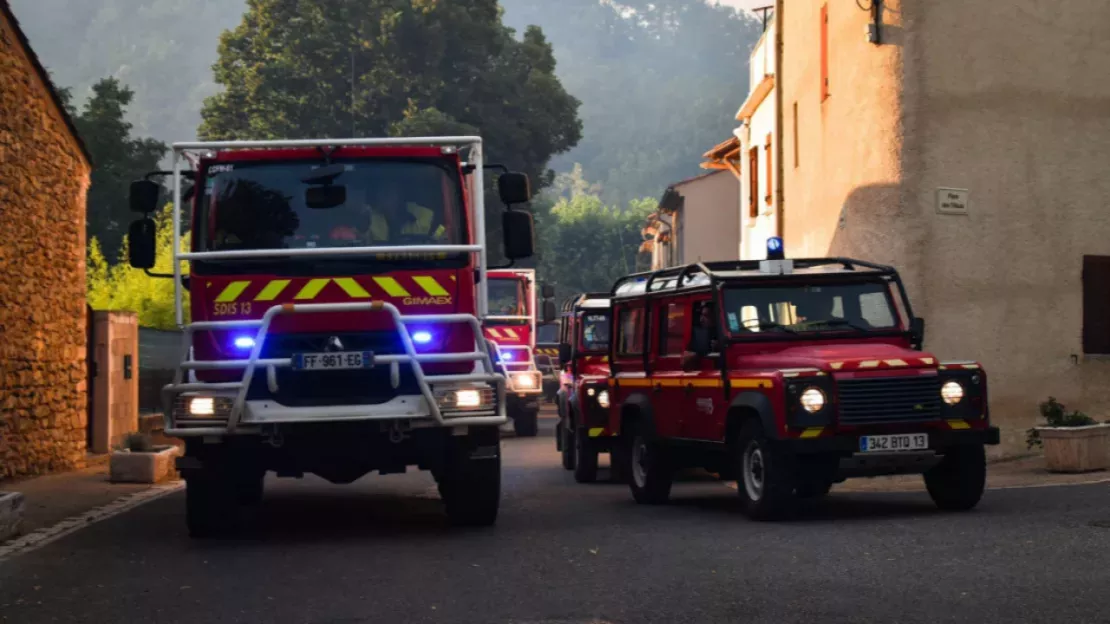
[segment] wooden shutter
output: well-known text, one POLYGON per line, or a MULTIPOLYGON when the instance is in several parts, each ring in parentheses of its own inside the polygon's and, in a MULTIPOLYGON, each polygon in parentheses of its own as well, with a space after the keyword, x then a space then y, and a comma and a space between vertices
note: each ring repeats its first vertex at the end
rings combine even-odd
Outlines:
POLYGON ((1110 256, 1084 256, 1082 273, 1083 293, 1083 321, 1082 336, 1084 353, 1093 354, 1110 354, 1110 256))

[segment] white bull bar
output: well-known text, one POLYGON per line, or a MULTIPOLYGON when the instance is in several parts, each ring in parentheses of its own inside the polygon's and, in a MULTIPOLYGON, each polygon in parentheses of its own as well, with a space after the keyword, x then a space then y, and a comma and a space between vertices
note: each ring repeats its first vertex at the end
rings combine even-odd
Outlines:
POLYGON ((509 345, 501 346, 495 341, 490 340, 489 343, 494 350, 497 366, 508 381, 507 391, 516 394, 542 394, 542 372, 536 367, 532 348, 525 345, 509 345), (518 387, 516 379, 513 373, 524 373, 532 375, 536 382, 533 387, 518 387), (520 360, 517 360, 515 354, 513 360, 504 360, 504 353, 521 353, 520 360))
POLYGON ((400 364, 410 364, 425 406, 416 412, 416 418, 430 419, 440 426, 499 425, 505 423, 505 379, 495 371, 486 349, 477 341, 472 352, 417 353, 406 323, 467 323, 479 341, 484 341, 477 318, 467 314, 402 315, 396 307, 386 302, 370 302, 275 305, 268 309, 261 319, 191 323, 183 332, 183 357, 172 384, 165 386, 162 393, 167 435, 179 437, 244 433, 256 433, 252 426, 282 422, 319 422, 341 420, 400 420, 413 418, 414 411, 402 412, 387 405, 318 406, 299 408, 279 407, 276 417, 255 415, 252 404, 271 406, 268 402, 246 400, 256 369, 265 368, 271 392, 276 389, 275 369, 293 367, 293 357, 261 359, 261 352, 274 317, 280 314, 377 311, 390 313, 404 348, 404 354, 374 355, 374 364, 389 364, 395 380, 400 364), (191 359, 192 334, 196 331, 225 330, 239 328, 258 328, 249 358, 234 360, 195 360, 191 359), (437 384, 486 384, 494 388, 495 404, 486 415, 444 416, 431 387, 437 384), (181 426, 175 413, 175 399, 183 393, 202 393, 206 396, 219 396, 234 392, 234 400, 224 426, 203 426, 209 419, 204 419, 195 426, 181 426), (183 382, 185 371, 245 369, 240 382, 183 382), (482 365, 485 372, 445 375, 429 375, 424 372, 422 363, 447 363, 472 362, 482 365))

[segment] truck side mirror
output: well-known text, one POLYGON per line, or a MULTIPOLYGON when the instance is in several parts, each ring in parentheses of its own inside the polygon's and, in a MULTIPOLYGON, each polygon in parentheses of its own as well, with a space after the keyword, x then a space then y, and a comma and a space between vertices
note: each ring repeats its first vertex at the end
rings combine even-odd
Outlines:
POLYGON ((543 284, 541 287, 541 297, 544 299, 553 299, 555 296, 555 289, 553 285, 549 284, 543 284))
POLYGON ((560 343, 559 348, 559 362, 561 367, 567 365, 570 361, 572 357, 571 345, 566 343, 560 343))
POLYGON ((524 211, 516 211, 510 210, 504 212, 502 218, 502 228, 504 240, 504 254, 507 259, 512 260, 531 258, 534 252, 534 225, 531 213, 524 211))
POLYGON ((554 302, 549 300, 542 303, 542 322, 546 323, 550 323, 554 321, 557 314, 554 302))
POLYGON ((155 236, 156 228, 153 219, 145 218, 131 222, 128 235, 129 264, 134 268, 149 270, 155 266, 155 236))
POLYGON ((918 317, 912 319, 910 327, 910 335, 912 346, 919 351, 923 347, 925 328, 925 319, 918 317))
POLYGON ((527 174, 516 172, 507 172, 498 177, 498 190, 501 201, 507 206, 525 203, 531 200, 530 180, 527 174))
POLYGON ((132 212, 144 214, 148 214, 157 210, 157 206, 161 191, 161 186, 153 181, 147 180, 137 180, 130 183, 129 196, 129 207, 132 212))

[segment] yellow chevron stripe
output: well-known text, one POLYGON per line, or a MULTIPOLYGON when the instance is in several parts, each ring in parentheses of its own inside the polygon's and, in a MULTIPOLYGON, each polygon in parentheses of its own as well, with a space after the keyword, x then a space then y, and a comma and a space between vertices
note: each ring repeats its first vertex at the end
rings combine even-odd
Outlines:
POLYGON ((410 293, 395 279, 391 277, 375 277, 374 280, 390 297, 409 297, 410 293))
POLYGON ((315 298, 328 284, 332 280, 322 278, 320 279, 312 279, 299 291, 295 297, 298 300, 310 300, 315 298))
POLYGON ((349 297, 359 299, 366 299, 370 298, 370 294, 355 280, 352 278, 335 278, 335 283, 341 287, 349 297))
POLYGON ((903 367, 908 365, 904 360, 898 359, 894 359, 890 360, 885 360, 886 364, 891 367, 903 367))
POLYGON ((830 363, 830 367, 835 370, 838 370, 842 368, 844 364, 843 362, 832 362, 834 363, 830 363))
POLYGON ((236 281, 228 284, 216 298, 214 301, 223 303, 228 302, 234 302, 246 289, 250 285, 251 281, 236 281))
POLYGON ((413 279, 418 285, 426 291, 429 296, 448 296, 449 294, 435 279, 430 276, 416 276, 413 279))
POLYGON ((599 437, 604 432, 604 428, 589 428, 588 431, 588 437, 594 438, 595 437, 599 437))
POLYGON ((500 338, 502 337, 498 330, 495 328, 486 328, 487 333, 488 333, 495 338, 500 338))
POLYGON ((948 424, 951 429, 956 430, 971 429, 970 425, 964 420, 947 420, 948 424))
POLYGON ((269 282, 263 290, 255 297, 254 301, 272 301, 278 297, 281 293, 291 282, 291 280, 274 280, 269 282))
POLYGON ((519 339, 519 336, 514 329, 507 328, 503 330, 506 334, 508 338, 513 339, 519 339))
POLYGON ((815 427, 811 428, 807 428, 800 436, 802 438, 815 438, 820 436, 823 431, 823 427, 815 427))

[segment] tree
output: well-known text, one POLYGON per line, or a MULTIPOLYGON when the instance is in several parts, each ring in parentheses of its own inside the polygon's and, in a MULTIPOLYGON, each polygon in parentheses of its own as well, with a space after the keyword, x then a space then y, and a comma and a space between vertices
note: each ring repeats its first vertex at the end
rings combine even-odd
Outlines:
MULTIPOLYGON (((142 271, 131 268, 126 260, 127 250, 125 242, 121 249, 118 263, 110 266, 97 238, 93 237, 89 242, 87 262, 87 283, 88 303, 94 310, 117 309, 131 310, 138 313, 140 326, 167 330, 176 328, 174 304, 174 285, 172 279, 152 277, 142 271)), ((152 272, 165 274, 172 273, 173 253, 172 204, 167 204, 155 219, 157 227, 156 242, 156 264, 152 272)), ((181 252, 189 249, 189 237, 186 233, 181 242, 181 252)), ((188 292, 184 290, 186 316, 189 309, 188 292)), ((187 275, 188 268, 182 262, 182 271, 187 275)))
POLYGON ((658 206, 653 198, 630 201, 624 208, 605 204, 598 195, 585 192, 578 192, 569 197, 562 197, 541 217, 539 226, 545 234, 540 241, 541 256, 537 272, 540 280, 555 286, 560 297, 588 291, 608 291, 619 277, 645 268, 646 259, 638 252, 642 239, 641 232, 647 217, 658 206))
POLYGON ((250 0, 241 24, 221 37, 214 77, 226 90, 205 100, 200 135, 208 139, 254 138, 306 138, 440 133, 479 130, 486 141, 487 159, 530 174, 541 188, 554 176, 547 169, 548 159, 573 147, 581 137, 581 124, 577 117, 579 102, 565 91, 554 74, 555 58, 540 28, 529 27, 520 41, 502 24, 497 0, 444 1, 422 0, 250 0))
POLYGON ((135 138, 131 136, 132 125, 125 120, 126 110, 134 95, 133 91, 114 78, 106 78, 93 85, 93 93, 79 112, 71 104, 72 96, 69 90, 62 91, 62 97, 93 160, 91 183, 87 197, 87 234, 90 239, 97 238, 106 257, 115 258, 119 256, 123 240, 123 233, 133 216, 128 209, 128 194, 130 182, 155 169, 168 148, 165 144, 149 138, 135 138))

